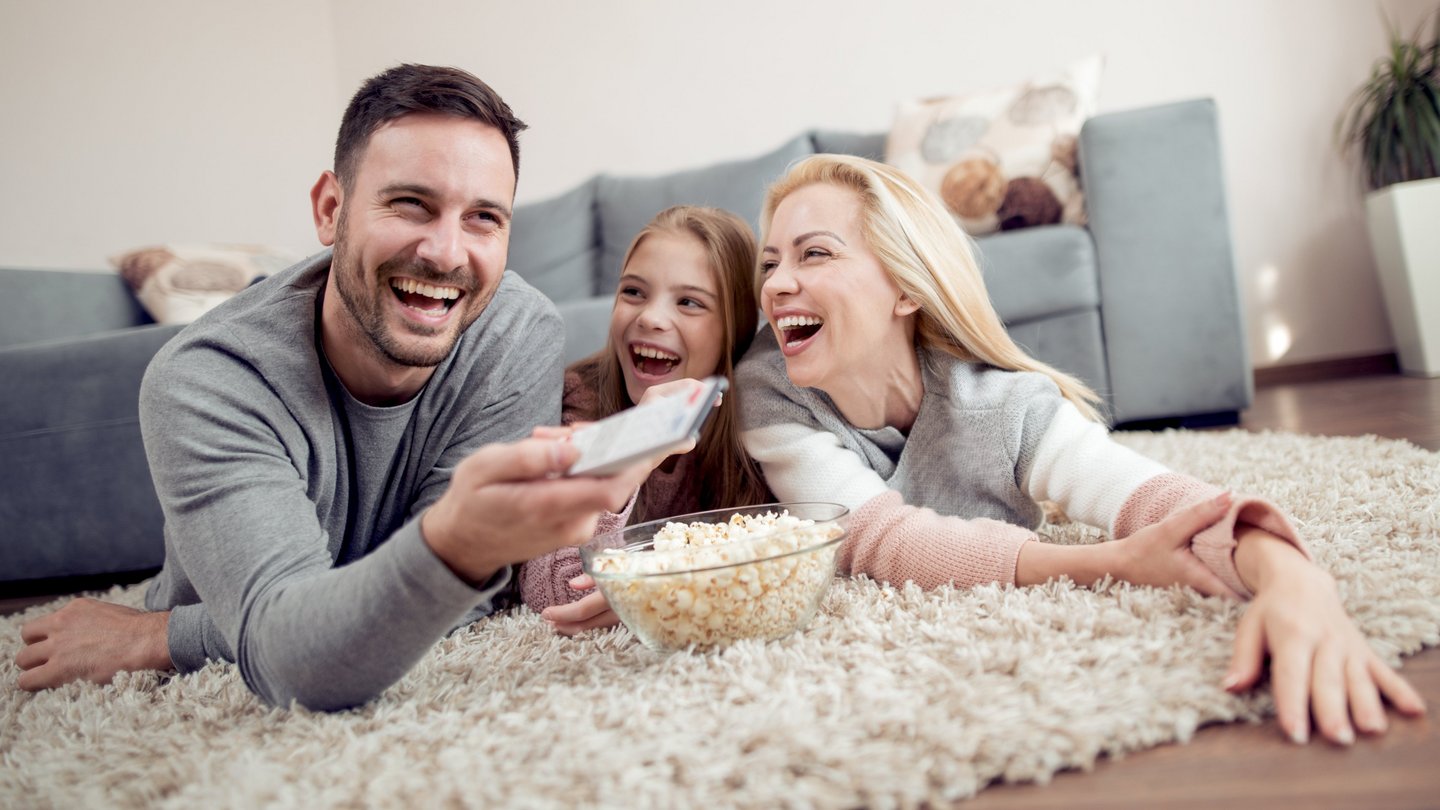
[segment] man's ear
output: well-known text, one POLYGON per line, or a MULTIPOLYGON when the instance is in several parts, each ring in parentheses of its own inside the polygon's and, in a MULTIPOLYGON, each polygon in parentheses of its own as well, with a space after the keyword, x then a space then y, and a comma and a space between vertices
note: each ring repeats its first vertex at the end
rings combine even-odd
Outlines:
POLYGON ((894 312, 897 317, 906 317, 920 310, 921 306, 906 295, 902 293, 898 299, 894 309, 894 312))
POLYGON ((312 189, 311 194, 312 210, 317 236, 322 245, 329 247, 334 244, 338 226, 338 218, 343 202, 344 190, 338 178, 333 171, 326 170, 320 177, 312 189))

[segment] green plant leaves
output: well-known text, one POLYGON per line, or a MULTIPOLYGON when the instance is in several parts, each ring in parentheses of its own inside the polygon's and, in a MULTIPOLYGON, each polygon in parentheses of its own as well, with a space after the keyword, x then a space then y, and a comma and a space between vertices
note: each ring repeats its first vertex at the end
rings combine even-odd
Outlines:
POLYGON ((1359 148, 1370 187, 1376 189, 1401 182, 1440 176, 1440 12, 1435 16, 1435 34, 1428 43, 1421 41, 1424 27, 1420 26, 1412 38, 1407 39, 1387 20, 1390 43, 1389 55, 1376 63, 1369 78, 1353 95, 1347 110, 1337 122, 1337 133, 1344 147, 1359 148))

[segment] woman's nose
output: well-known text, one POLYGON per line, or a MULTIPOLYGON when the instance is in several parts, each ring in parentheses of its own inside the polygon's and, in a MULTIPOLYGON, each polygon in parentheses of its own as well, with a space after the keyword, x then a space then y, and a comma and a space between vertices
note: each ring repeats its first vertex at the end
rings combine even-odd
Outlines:
POLYGON ((770 270, 763 283, 761 289, 762 298, 768 297, 772 298, 777 295, 787 293, 794 293, 798 291, 798 280, 791 266, 782 262, 777 264, 770 270))

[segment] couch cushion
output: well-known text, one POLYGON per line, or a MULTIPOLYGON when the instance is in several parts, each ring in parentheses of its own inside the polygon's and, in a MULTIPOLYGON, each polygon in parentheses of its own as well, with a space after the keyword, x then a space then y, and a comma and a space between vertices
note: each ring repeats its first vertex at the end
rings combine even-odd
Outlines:
POLYGON ((546 200, 517 207, 513 220, 507 266, 555 302, 584 298, 592 294, 598 259, 598 243, 595 218, 596 179, 592 178, 571 191, 546 200))
POLYGON ((0 347, 76 336, 153 323, 122 278, 115 272, 80 272, 0 268, 0 347))
POLYGON ((990 235, 976 240, 981 268, 994 305, 1008 326, 1065 312, 1097 308, 1099 304, 1097 260, 1093 242, 1088 232, 1080 227, 1060 225, 990 235))
POLYGON ((564 322, 565 334, 564 362, 567 366, 603 348, 609 329, 611 310, 614 299, 610 296, 598 296, 582 300, 568 301, 558 304, 557 308, 564 322))
POLYGON ((772 152, 755 158, 721 163, 704 168, 651 177, 616 177, 602 175, 599 179, 597 198, 601 246, 599 271, 595 294, 608 296, 613 293, 619 278, 624 253, 635 235, 657 213, 675 204, 708 205, 731 211, 755 228, 765 188, 781 176, 792 162, 814 152, 809 135, 800 135, 772 152))
POLYGON ((810 133, 813 147, 816 153, 855 155, 877 161, 883 161, 885 155, 887 132, 865 134, 824 130, 815 130, 810 133))

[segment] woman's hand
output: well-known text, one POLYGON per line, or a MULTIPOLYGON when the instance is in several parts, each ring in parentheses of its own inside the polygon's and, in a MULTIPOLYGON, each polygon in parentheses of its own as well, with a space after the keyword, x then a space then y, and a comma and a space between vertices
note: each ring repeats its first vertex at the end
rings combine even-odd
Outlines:
MULTIPOLYGON (((559 633, 566 636, 573 636, 590 629, 614 626, 619 623, 618 617, 611 609, 603 594, 598 589, 574 602, 546 608, 540 615, 559 633)), ((568 586, 578 592, 595 588, 595 582, 589 574, 582 574, 569 581, 568 586)))
POLYGON ((1253 687, 1261 676, 1266 652, 1270 656, 1271 686, 1280 727, 1294 742, 1303 743, 1309 739, 1311 713, 1319 731, 1328 739, 1347 746, 1355 740, 1355 729, 1377 735, 1388 726, 1381 698, 1389 700, 1402 714, 1417 715, 1425 711, 1424 701, 1406 679, 1380 660, 1344 609, 1332 576, 1303 558, 1287 541, 1248 525, 1238 534, 1237 567, 1256 594, 1238 625, 1232 661, 1223 686, 1234 693, 1253 687))
POLYGON ((1200 502, 1175 512, 1159 522, 1145 527, 1123 539, 1113 542, 1117 557, 1111 573, 1118 578, 1135 584, 1165 587, 1177 584, 1190 587, 1207 596, 1225 596, 1236 599, 1241 598, 1200 560, 1190 548, 1194 536, 1215 523, 1227 514, 1231 504, 1230 493, 1225 493, 1218 497, 1200 502))

